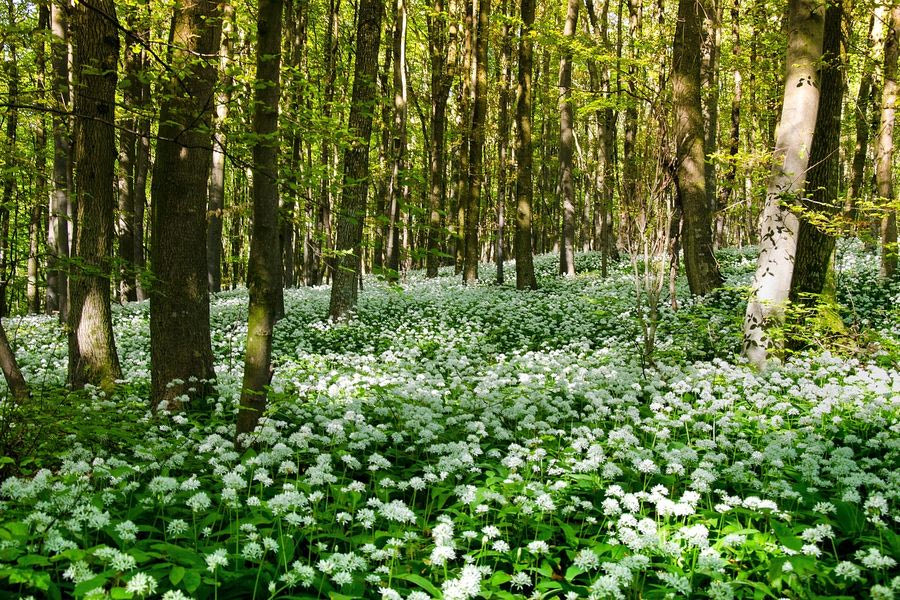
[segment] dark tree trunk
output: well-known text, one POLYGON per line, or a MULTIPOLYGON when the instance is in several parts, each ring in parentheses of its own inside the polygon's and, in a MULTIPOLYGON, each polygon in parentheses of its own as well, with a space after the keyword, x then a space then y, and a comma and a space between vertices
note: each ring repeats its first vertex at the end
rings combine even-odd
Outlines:
MULTIPOLYGON (((37 125, 34 137, 37 168, 36 179, 36 194, 37 200, 33 202, 30 212, 29 229, 29 249, 27 269, 27 282, 26 295, 29 313, 36 314, 40 311, 40 300, 39 287, 40 237, 44 235, 41 227, 43 208, 42 199, 47 197, 48 188, 46 144, 47 146, 46 116, 42 114, 37 117, 37 125)), ((46 102, 46 46, 42 38, 37 43, 35 60, 37 68, 37 95, 41 102, 46 102)), ((38 29, 41 35, 49 29, 49 5, 42 2, 39 6, 38 29)))
POLYGON ((885 38, 884 61, 884 73, 880 124, 876 156, 876 179, 878 195, 885 208, 881 224, 881 254, 880 275, 884 278, 894 277, 898 259, 896 212, 892 205, 896 197, 892 177, 894 146, 893 138, 898 90, 897 73, 900 50, 900 6, 894 5, 890 13, 889 30, 885 38))
MULTIPOLYGON (((135 296, 138 301, 147 300, 148 294, 144 280, 144 272, 146 265, 145 238, 145 208, 147 204, 147 176, 151 166, 150 149, 150 132, 151 122, 146 113, 151 104, 151 87, 148 79, 142 78, 140 97, 141 106, 145 114, 137 123, 138 135, 136 141, 134 185, 134 232, 133 236, 134 246, 134 262, 137 275, 135 279, 135 296)), ((140 54, 142 69, 146 68, 148 60, 147 51, 143 49, 140 54)), ((149 39, 150 29, 145 29, 143 33, 144 39, 149 39)))
POLYGON ((348 126, 355 142, 346 148, 344 155, 344 181, 341 218, 338 225, 337 250, 330 302, 329 315, 334 319, 342 318, 356 306, 358 294, 358 277, 362 252, 361 246, 369 184, 369 144, 372 126, 372 108, 376 94, 377 63, 380 41, 383 6, 380 0, 360 0, 357 22, 356 43, 356 59, 350 112, 348 126))
POLYGON ((574 106, 571 98, 572 72, 572 55, 571 44, 577 28, 578 10, 582 0, 569 0, 567 4, 567 14, 564 27, 562 57, 560 61, 559 80, 560 142, 559 151, 560 175, 560 192, 562 204, 562 220, 560 244, 560 275, 575 276, 574 254, 575 236, 575 194, 573 172, 573 165, 575 140, 574 127, 574 106))
POLYGON ((236 430, 236 435, 249 434, 254 430, 266 408, 266 387, 270 384, 272 373, 272 337, 279 310, 279 291, 282 286, 282 277, 278 225, 278 158, 280 142, 278 134, 278 109, 280 93, 281 38, 283 7, 283 0, 260 0, 257 27, 257 63, 254 110, 253 183, 253 225, 248 272, 249 306, 248 331, 242 390, 236 430))
POLYGON ((150 295, 151 371, 153 408, 165 401, 169 410, 182 410, 180 397, 198 398, 206 394, 206 385, 215 379, 210 335, 207 260, 207 183, 210 170, 217 54, 220 46, 221 16, 215 0, 186 0, 175 8, 172 25, 172 60, 181 78, 168 81, 160 112, 159 137, 152 181, 152 235, 151 256, 154 281, 150 295))
POLYGON ((71 271, 68 329, 68 356, 69 384, 76 388, 89 384, 110 388, 122 377, 114 340, 110 305, 115 203, 114 189, 116 148, 115 143, 115 98, 119 41, 113 0, 98 0, 93 8, 77 3, 73 11, 75 107, 76 218, 74 254, 77 260, 71 271))
POLYGON ((789 298, 793 302, 800 301, 810 305, 815 303, 815 296, 822 293, 835 244, 835 232, 826 228, 839 208, 838 201, 840 166, 841 115, 844 91, 841 55, 843 7, 841 3, 829 3, 826 10, 822 62, 819 71, 820 97, 809 163, 803 206, 811 215, 801 218, 798 233, 796 254, 789 298))
POLYGON ((521 0, 520 14, 522 23, 518 45, 518 61, 516 109, 517 136, 516 141, 516 222, 515 245, 516 267, 516 285, 519 290, 538 289, 533 266, 532 241, 532 218, 533 192, 532 169, 533 162, 532 133, 533 124, 532 117, 533 94, 532 87, 533 63, 533 41, 531 35, 535 14, 535 0, 521 0))
POLYGON ((704 123, 701 102, 701 37, 700 26, 703 15, 700 0, 680 0, 673 50, 673 91, 676 119, 674 132, 676 143, 678 192, 681 199, 684 217, 683 240, 685 270, 692 295, 703 295, 720 286, 722 279, 713 253, 710 190, 705 164, 704 141, 704 123))
POLYGON ((481 193, 483 182, 483 157, 485 134, 485 124, 487 109, 487 71, 490 0, 478 0, 478 21, 475 48, 475 73, 471 136, 469 147, 469 184, 467 188, 465 220, 465 232, 463 280, 467 285, 477 283, 478 275, 479 249, 478 232, 480 215, 481 193))
MULTIPOLYGON (((136 300, 136 274, 134 257, 135 245, 134 233, 135 203, 135 168, 137 144, 137 137, 135 133, 136 121, 133 111, 123 116, 119 133, 118 197, 117 248, 119 273, 119 299, 122 303, 136 300)), ((130 112, 140 105, 141 86, 140 81, 141 58, 139 53, 128 51, 124 53, 123 102, 130 112)), ((135 19, 131 17, 126 20, 126 27, 130 32, 136 29, 135 19)))

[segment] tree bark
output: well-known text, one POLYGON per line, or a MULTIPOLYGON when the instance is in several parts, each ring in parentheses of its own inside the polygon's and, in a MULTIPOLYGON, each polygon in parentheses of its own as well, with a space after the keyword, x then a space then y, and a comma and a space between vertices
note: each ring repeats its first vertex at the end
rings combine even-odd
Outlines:
POLYGON ((733 86, 730 110, 729 145, 728 149, 729 161, 724 185, 719 188, 718 199, 718 208, 715 223, 715 233, 714 242, 718 248, 726 244, 726 212, 733 198, 737 196, 737 170, 738 162, 737 158, 740 148, 740 133, 741 107, 743 91, 743 77, 739 64, 741 53, 740 22, 740 0, 733 0, 731 11, 732 31, 732 61, 734 65, 732 73, 733 86))
POLYGON ((113 0, 97 0, 91 7, 78 3, 73 8, 75 111, 76 217, 74 256, 77 260, 71 271, 68 329, 68 356, 69 384, 77 389, 89 384, 110 388, 122 376, 114 340, 110 305, 115 203, 114 191, 115 173, 115 98, 119 41, 113 0))
MULTIPOLYGON (((135 203, 135 167, 137 146, 136 119, 133 112, 128 112, 122 117, 119 138, 117 241, 119 288, 119 299, 122 303, 136 300, 136 274, 134 257, 135 247, 134 233, 135 203)), ((139 53, 132 52, 127 47, 123 57, 124 67, 124 76, 122 84, 123 103, 128 111, 134 111, 140 104, 140 80, 141 58, 139 53)), ((136 21, 132 14, 126 20, 126 28, 130 31, 136 31, 136 21)))
POLYGON ((463 282, 470 285, 476 283, 478 278, 479 247, 478 232, 480 216, 481 193, 483 182, 483 157, 485 134, 485 124, 487 109, 487 72, 490 0, 478 0, 478 16, 474 59, 475 63, 474 89, 471 134, 468 159, 469 175, 469 184, 467 188, 465 219, 465 245, 463 275, 463 282))
POLYGON ((406 68, 406 45, 407 13, 405 0, 395 0, 395 8, 393 34, 393 115, 391 149, 391 173, 388 203, 388 221, 387 234, 385 242, 386 274, 388 281, 395 282, 399 278, 401 241, 401 205, 405 203, 408 188, 403 180, 406 176, 407 136, 407 120, 408 110, 406 68))
POLYGON ((0 369, 2 371, 8 387, 14 399, 19 403, 27 402, 30 398, 30 390, 19 367, 14 353, 12 349, 1 321, 0 324, 0 369))
MULTIPOLYGON (((444 0, 434 0, 433 11, 428 17, 430 68, 431 66, 431 137, 429 177, 429 225, 427 245, 426 277, 437 277, 440 260, 441 213, 446 193, 446 146, 445 139, 447 111, 447 105, 452 79, 448 71, 448 66, 453 64, 448 55, 448 14, 444 6, 444 0)), ((455 44, 455 26, 449 30, 450 44, 455 44)))
POLYGON ((278 223, 279 195, 278 191, 279 161, 278 109, 280 93, 281 38, 283 7, 283 0, 260 0, 257 25, 257 62, 254 111, 253 182, 253 224, 248 272, 249 306, 248 332, 240 406, 235 435, 248 434, 254 430, 266 408, 267 401, 266 388, 270 383, 272 375, 272 337, 279 310, 279 291, 282 286, 281 256, 278 223))
POLYGON ((721 285, 722 279, 713 253, 710 181, 707 171, 705 153, 704 121, 701 96, 701 24, 703 17, 703 8, 699 0, 680 0, 673 49, 673 96, 675 108, 676 180, 684 214, 683 241, 685 269, 691 293, 703 296, 721 285))
POLYGON ((573 166, 575 139, 574 132, 574 108, 571 96, 572 74, 572 51, 571 46, 577 27, 578 11, 582 0, 568 0, 567 11, 563 34, 563 46, 559 72, 560 143, 559 148, 560 178, 560 192, 562 203, 562 222, 560 244, 560 275, 575 276, 574 254, 575 234, 575 194, 573 172, 573 166))
POLYGON ((220 45, 221 17, 216 0, 185 0, 174 9, 172 29, 174 73, 182 73, 167 82, 160 113, 159 137, 152 181, 152 268, 155 279, 150 294, 151 374, 153 408, 164 402, 168 410, 182 410, 182 397, 197 398, 205 395, 206 387, 215 377, 211 347, 209 315, 209 291, 207 267, 207 182, 210 169, 217 55, 220 45))
POLYGON ((810 165, 802 205, 807 213, 800 220, 797 239, 797 247, 790 291, 790 301, 815 304, 815 297, 822 293, 835 244, 835 232, 827 229, 839 207, 841 116, 844 90, 843 81, 843 68, 841 56, 843 7, 842 3, 828 3, 825 16, 823 54, 819 75, 820 98, 809 161, 810 165))
POLYGON ((211 169, 208 187, 208 197, 207 262, 208 283, 210 292, 221 292, 222 274, 222 246, 224 199, 226 164, 226 147, 227 141, 224 129, 228 117, 231 101, 233 82, 233 77, 230 73, 229 66, 233 58, 234 6, 229 2, 222 2, 222 29, 218 68, 222 78, 221 92, 217 93, 214 122, 215 132, 213 140, 211 169))
POLYGON ((790 206, 803 191, 819 101, 817 69, 821 57, 824 32, 824 3, 819 0, 790 0, 785 88, 775 149, 773 170, 768 182, 766 202, 761 222, 760 253, 743 326, 743 353, 755 367, 764 368, 771 352, 780 350, 780 342, 772 333, 783 322, 785 305, 788 298, 796 248, 797 219, 790 206))
POLYGON ((69 228, 67 219, 69 203, 69 183, 71 168, 69 134, 69 122, 65 116, 71 108, 70 103, 68 57, 68 29, 65 17, 65 5, 59 0, 51 2, 51 32, 52 96, 51 105, 55 110, 52 117, 53 139, 54 148, 52 178, 53 185, 49 201, 47 242, 49 254, 48 263, 48 284, 46 296, 46 309, 48 313, 57 311, 61 322, 67 322, 68 306, 68 284, 69 228))
MULTIPOLYGON (((867 56, 864 60, 859 89, 855 105, 855 142, 852 161, 850 182, 848 190, 848 195, 845 205, 845 212, 852 220, 856 218, 856 206, 859 198, 863 193, 863 183, 866 167, 866 160, 869 148, 870 134, 871 130, 869 109, 874 100, 875 88, 873 81, 874 61, 867 56)), ((872 34, 874 27, 875 15, 870 16, 868 40, 872 42, 872 34)))
POLYGON ((509 110, 511 86, 511 62, 512 46, 509 2, 504 0, 501 10, 504 25, 502 30, 500 66, 498 79, 499 87, 498 144, 497 152, 498 164, 497 207, 497 228, 495 257, 496 267, 496 280, 498 285, 502 285, 504 281, 504 269, 505 249, 504 243, 506 224, 506 204, 509 193, 509 135, 510 121, 509 110))
POLYGON ((354 140, 345 150, 341 217, 338 224, 337 251, 331 294, 329 312, 332 319, 340 319, 356 306, 358 294, 358 277, 362 252, 361 246, 369 184, 369 144, 372 126, 372 109, 375 101, 377 66, 383 11, 381 0, 360 0, 357 20, 356 43, 356 59, 348 128, 354 140))
POLYGON ((894 149, 893 139, 898 89, 897 75, 898 59, 900 52, 900 6, 895 3, 890 12, 889 30, 885 38, 884 55, 884 73, 880 121, 876 155, 876 185, 880 201, 885 208, 881 223, 881 251, 880 274, 882 278, 893 278, 897 268, 897 236, 896 211, 893 204, 896 199, 892 176, 894 149))
POLYGON ((515 244, 516 266, 516 285, 519 290, 538 289, 533 266, 532 242, 533 168, 532 116, 533 94, 532 78, 533 74, 533 40, 531 35, 535 14, 535 0, 521 0, 520 14, 522 23, 519 36, 518 49, 518 63, 516 101, 516 116, 517 134, 515 151, 517 168, 516 183, 516 225, 515 244))

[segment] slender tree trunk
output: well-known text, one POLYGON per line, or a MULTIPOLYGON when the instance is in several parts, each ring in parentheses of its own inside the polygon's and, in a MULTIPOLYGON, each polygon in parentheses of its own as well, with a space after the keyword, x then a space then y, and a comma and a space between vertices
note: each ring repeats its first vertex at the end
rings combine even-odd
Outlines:
POLYGON ((467 188, 465 219, 465 244, 463 280, 466 284, 476 284, 478 277, 479 245, 478 231, 480 218, 481 193, 483 182, 483 157, 485 134, 485 124, 487 109, 487 72, 490 0, 478 0, 478 21, 475 48, 475 72, 471 135, 469 146, 469 184, 467 188))
POLYGON ((253 225, 248 272, 249 306, 248 331, 242 390, 236 430, 237 435, 252 433, 266 408, 266 389, 272 378, 272 337, 279 310, 278 303, 282 280, 278 224, 278 162, 279 158, 278 111, 280 92, 281 40, 283 0, 260 0, 257 27, 257 70, 255 91, 254 122, 255 142, 253 148, 253 225))
POLYGON ((797 239, 797 247, 790 291, 790 301, 814 304, 816 300, 809 295, 822 294, 835 244, 835 232, 826 229, 839 207, 841 116, 844 90, 843 81, 844 71, 841 58, 843 8, 842 3, 829 3, 826 10, 824 30, 823 57, 819 73, 820 100, 810 155, 810 164, 802 207, 810 214, 800 220, 797 239))
POLYGON ((222 29, 218 68, 223 79, 220 92, 216 95, 216 102, 214 122, 215 132, 213 141, 211 169, 208 187, 207 269, 208 284, 210 292, 221 292, 222 268, 222 247, 226 151, 227 142, 224 129, 230 109, 233 83, 233 78, 228 67, 233 60, 234 8, 231 2, 222 2, 222 29))
MULTIPOLYGON (((135 296, 139 302, 147 299, 148 293, 143 280, 146 264, 145 241, 145 208, 147 204, 147 175, 151 167, 150 148, 150 117, 146 114, 151 103, 151 89, 149 80, 142 78, 140 97, 141 107, 145 114, 137 123, 138 135, 136 141, 134 187, 134 263, 137 275, 135 279, 135 296)), ((142 50, 140 54, 142 70, 147 67, 148 58, 146 50, 142 50)), ((149 39, 150 30, 146 28, 143 32, 144 39, 149 39)))
POLYGON ((509 140, 510 118, 509 109, 511 90, 512 29, 510 20, 512 16, 508 0, 504 0, 501 10, 504 25, 502 30, 499 81, 498 150, 497 220, 496 259, 497 271, 497 284, 504 284, 504 267, 505 251, 504 242, 506 225, 505 220, 505 209, 509 191, 509 140))
MULTIPOLYGON (((26 295, 29 313, 36 314, 40 312, 40 303, 39 284, 40 238, 44 233, 41 227, 43 208, 41 199, 46 198, 48 190, 46 142, 47 143, 46 118, 43 113, 37 116, 37 125, 34 136, 35 156, 37 165, 36 182, 36 199, 32 204, 30 211, 29 230, 29 251, 28 255, 26 295)), ((41 102, 46 102, 46 46, 42 37, 38 42, 35 52, 37 95, 41 102)), ((49 29, 49 4, 41 3, 38 10, 38 33, 42 34, 49 29)))
MULTIPOLYGON (((290 174, 283 188, 287 193, 282 195, 280 234, 282 261, 283 284, 287 287, 295 287, 297 282, 295 262, 296 246, 301 243, 297 238, 297 217, 295 213, 303 214, 295 199, 301 193, 302 187, 300 172, 302 165, 302 137, 295 126, 291 131, 290 144, 290 174)), ((304 104, 304 100, 302 80, 305 67, 305 53, 308 17, 308 0, 289 0, 285 6, 285 24, 288 29, 288 38, 286 42, 291 76, 288 85, 290 96, 290 105, 294 114, 299 114, 304 104)))
POLYGON ((97 0, 93 8, 77 3, 73 9, 75 40, 74 72, 75 90, 74 109, 76 116, 75 128, 76 198, 76 231, 74 255, 77 259, 77 267, 72 270, 68 327, 68 355, 69 383, 76 388, 89 384, 110 388, 122 376, 114 340, 110 305, 115 203, 114 191, 115 173, 115 98, 119 41, 113 0, 97 0))
POLYGON ((369 143, 372 125, 372 108, 376 94, 377 63, 380 43, 383 6, 380 0, 360 0, 357 19, 356 44, 356 59, 350 113, 348 120, 349 130, 355 141, 344 150, 344 184, 342 196, 342 211, 338 226, 336 266, 334 270, 329 312, 332 319, 340 319, 356 306, 358 294, 358 276, 362 251, 361 246, 369 184, 369 143))
POLYGON ((215 107, 216 58, 220 48, 221 16, 215 0, 185 0, 175 8, 172 24, 172 61, 181 78, 168 81, 160 112, 159 136, 152 180, 152 267, 155 278, 150 295, 151 371, 153 408, 164 402, 169 410, 182 410, 180 397, 201 398, 215 377, 211 347, 209 315, 209 291, 207 265, 207 187, 212 151, 212 124, 215 107))
MULTIPOLYGON (((8 106, 5 116, 5 133, 6 139, 2 194, 0 201, 0 317, 8 315, 10 302, 6 296, 12 276, 10 270, 15 267, 10 255, 15 248, 10 239, 10 207, 18 203, 16 192, 16 179, 18 175, 19 167, 16 155, 17 135, 19 111, 17 106, 19 101, 18 95, 19 79, 18 50, 15 45, 3 48, 5 57, 4 68, 7 82, 8 106)), ((16 27, 16 16, 13 0, 8 0, 8 22, 11 27, 16 27)))
POLYGON ((673 50, 673 94, 676 118, 674 131, 677 156, 676 180, 682 205, 684 222, 683 239, 685 269, 691 293, 697 295, 705 294, 722 285, 722 279, 713 253, 710 178, 706 165, 704 147, 704 122, 701 100, 701 24, 703 17, 703 8, 699 0, 680 0, 673 50))
POLYGON ((474 58, 475 30, 475 21, 474 14, 475 0, 462 0, 465 8, 464 27, 465 34, 463 48, 461 85, 459 87, 459 131, 460 141, 457 147, 457 230, 456 257, 455 270, 457 274, 463 272, 466 261, 467 210, 471 177, 469 149, 471 145, 472 133, 472 69, 474 58))
POLYGON ((803 191, 819 101, 817 68, 821 59, 824 30, 824 3, 818 0, 790 0, 789 12, 790 26, 787 52, 785 89, 775 150, 773 170, 768 183, 766 203, 761 223, 760 254, 745 318, 743 352, 754 366, 764 369, 769 354, 780 349, 778 340, 772 337, 773 330, 783 322, 785 304, 788 299, 795 255, 798 220, 790 206, 803 191))
POLYGON ((388 281, 395 281, 399 278, 401 241, 401 204, 406 195, 407 186, 404 181, 406 174, 407 136, 407 119, 408 109, 406 71, 406 41, 407 15, 405 0, 395 0, 395 8, 393 34, 393 116, 391 150, 391 173, 388 206, 388 225, 385 243, 386 273, 388 281))
POLYGON ((567 11, 563 34, 563 48, 560 62, 559 77, 560 144, 559 149, 560 177, 560 188, 562 204, 562 222, 560 244, 560 275, 575 276, 574 254, 575 220, 575 194, 573 172, 573 163, 575 146, 574 123, 574 108, 571 96, 572 74, 572 53, 571 44, 577 28, 578 10, 582 0, 568 0, 567 11))
POLYGON ((880 275, 884 278, 892 278, 896 272, 898 255, 897 238, 896 209, 892 206, 896 198, 892 178, 894 151, 894 143, 893 138, 898 90, 897 71, 900 52, 900 5, 894 3, 890 13, 889 30, 885 38, 884 55, 884 74, 882 94, 881 115, 878 136, 876 159, 876 182, 878 195, 885 208, 885 212, 881 222, 881 252, 880 275))
POLYGON ((51 16, 51 59, 53 75, 51 104, 55 110, 52 119, 54 149, 52 178, 53 186, 49 200, 48 223, 48 282, 46 304, 47 312, 57 311, 61 322, 67 322, 68 306, 68 284, 69 230, 67 218, 69 203, 69 175, 71 171, 69 135, 69 122, 65 116, 71 108, 70 103, 68 57, 68 33, 64 4, 57 0, 50 4, 51 16))
POLYGON ((533 68, 533 41, 531 35, 535 14, 535 0, 521 0, 520 14, 522 23, 518 43, 518 65, 516 99, 516 161, 517 169, 515 194, 516 198, 516 223, 515 246, 516 268, 516 286, 518 290, 538 289, 533 266, 532 241, 533 170, 532 116, 533 94, 532 82, 533 68))
MULTIPOLYGON (((446 152, 445 136, 448 98, 452 81, 447 67, 455 62, 448 57, 448 14, 444 6, 444 0, 434 0, 433 11, 428 17, 430 68, 431 66, 431 138, 429 174, 429 225, 427 242, 426 277, 437 277, 440 260, 441 212, 446 192, 445 156, 446 152)), ((455 26, 450 31, 450 45, 455 44, 455 26)))
MULTIPOLYGON (((135 243, 134 236, 135 168, 137 144, 136 127, 136 120, 133 112, 128 112, 122 118, 119 133, 118 195, 117 248, 119 268, 119 299, 122 303, 136 300, 135 263, 134 259, 135 243)), ((141 86, 140 81, 141 55, 127 50, 123 58, 124 66, 123 101, 128 110, 132 111, 140 105, 141 86)), ((130 31, 136 31, 136 22, 132 15, 126 21, 126 28, 130 31)))
MULTIPOLYGON (((332 216, 331 197, 331 177, 333 149, 327 134, 321 139, 320 156, 320 165, 323 171, 320 184, 316 232, 316 251, 318 255, 313 285, 320 285, 331 270, 331 265, 336 262, 331 257, 332 216)), ((322 112, 324 122, 330 124, 332 116, 336 81, 336 69, 340 21, 340 0, 330 0, 324 41, 326 73, 322 112)))
POLYGON ((738 188, 737 173, 738 161, 737 157, 740 149, 740 133, 741 106, 743 91, 743 78, 740 66, 741 47, 740 28, 740 0, 733 0, 731 11, 732 41, 732 61, 734 65, 732 73, 733 86, 730 111, 729 146, 729 162, 724 185, 719 189, 714 242, 718 248, 726 244, 726 216, 729 206, 737 195, 738 188))
POLYGON ((19 367, 14 353, 12 349, 1 321, 0 323, 0 369, 2 371, 8 387, 13 397, 17 402, 22 403, 27 402, 30 398, 30 390, 19 367))
POLYGON ((710 157, 718 152, 719 88, 719 53, 721 18, 721 0, 697 0, 699 7, 699 24, 701 36, 701 76, 702 88, 706 90, 705 98, 701 98, 703 114, 705 166, 705 171, 708 206, 710 212, 715 211, 715 203, 717 196, 717 183, 716 162, 710 157))

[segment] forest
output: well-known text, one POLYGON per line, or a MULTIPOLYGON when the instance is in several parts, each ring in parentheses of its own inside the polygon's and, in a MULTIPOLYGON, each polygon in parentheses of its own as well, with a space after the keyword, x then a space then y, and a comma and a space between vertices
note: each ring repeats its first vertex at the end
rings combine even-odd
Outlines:
POLYGON ((0 598, 443 600, 496 599, 891 599, 900 597, 900 292, 895 121, 900 85, 900 0, 0 0, 0 592, 0 598))

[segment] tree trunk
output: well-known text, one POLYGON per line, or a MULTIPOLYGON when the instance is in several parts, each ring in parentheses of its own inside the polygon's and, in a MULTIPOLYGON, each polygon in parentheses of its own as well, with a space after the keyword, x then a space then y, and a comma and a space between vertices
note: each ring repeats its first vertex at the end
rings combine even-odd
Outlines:
MULTIPOLYGON (((36 314, 40 312, 40 303, 39 284, 40 238, 44 233, 41 228, 43 208, 41 199, 45 198, 48 191, 46 141, 47 143, 46 124, 46 116, 40 113, 37 117, 37 125, 34 136, 36 165, 36 199, 30 208, 29 233, 29 245, 26 295, 29 313, 36 314)), ((43 37, 38 42, 35 52, 37 95, 42 103, 47 102, 46 91, 46 47, 43 37)), ((49 7, 47 3, 41 3, 38 12, 38 32, 43 35, 49 28, 49 7)))
POLYGON ((810 213, 801 218, 798 231, 796 253, 790 291, 790 301, 795 302, 800 301, 810 305, 815 303, 814 297, 822 293, 835 244, 835 232, 826 228, 839 208, 841 117, 843 98, 843 67, 841 57, 843 5, 839 3, 829 3, 826 10, 824 30, 823 57, 819 72, 820 97, 814 135, 810 152, 810 164, 802 207, 810 213))
POLYGON ((465 217, 465 245, 463 276, 463 282, 470 285, 477 283, 478 275, 479 249, 478 232, 480 217, 481 191, 483 183, 483 157, 485 134, 485 124, 487 109, 487 72, 490 0, 478 0, 478 19, 475 48, 475 70, 471 136, 469 147, 469 183, 467 190, 465 217))
POLYGON ((691 293, 697 295, 703 295, 722 285, 722 279, 713 253, 710 182, 706 168, 704 145, 704 121, 701 100, 701 27, 703 8, 699 0, 680 0, 673 49, 673 96, 675 108, 675 126, 674 130, 677 158, 676 179, 684 217, 683 240, 685 269, 691 293))
POLYGON ((504 282, 504 267, 505 251, 504 243, 506 223, 505 209, 509 190, 509 139, 510 119, 509 110, 511 86, 511 65, 512 43, 511 13, 508 0, 504 0, 501 12, 504 24, 502 30, 499 81, 498 150, 497 220, 497 232, 495 261, 497 266, 497 283, 501 286, 504 282))
POLYGON ((76 219, 74 256, 77 260, 71 274, 68 328, 68 357, 69 383, 77 389, 89 384, 110 388, 122 377, 114 340, 110 305, 115 203, 114 191, 115 173, 115 98, 119 41, 113 0, 98 0, 93 8, 79 3, 73 8, 75 111, 76 219))
POLYGON ((562 222, 560 244, 560 275, 575 276, 574 254, 575 220, 575 196, 573 173, 573 166, 575 139, 574 132, 574 108, 571 96, 572 74, 572 53, 571 44, 577 28, 578 11, 582 0, 568 0, 567 11, 563 34, 563 48, 560 62, 559 77, 560 144, 559 149, 560 177, 560 188, 562 204, 562 222))
POLYGON ((790 206, 803 191, 819 101, 817 69, 821 57, 824 32, 824 3, 819 0, 790 0, 789 13, 790 26, 787 53, 785 88, 774 156, 774 166, 768 183, 766 202, 761 222, 760 253, 745 317, 743 351, 751 364, 764 369, 769 353, 780 350, 780 341, 772 337, 773 331, 783 323, 785 304, 788 299, 795 255, 798 220, 790 206))
MULTIPOLYGON (((136 300, 136 274, 134 257, 135 245, 134 234, 135 168, 137 144, 136 121, 133 112, 128 112, 121 120, 121 127, 119 131, 118 176, 118 216, 117 229, 119 280, 119 299, 122 303, 136 300)), ((140 54, 126 50, 123 58, 124 66, 123 101, 128 110, 132 111, 140 105, 140 79, 141 59, 140 54)), ((135 19, 131 15, 126 21, 126 28, 130 31, 135 31, 136 27, 135 19)))
MULTIPOLYGON (((143 278, 146 265, 145 240, 145 208, 147 204, 147 175, 150 169, 150 132, 151 124, 149 116, 145 116, 138 120, 135 161, 134 190, 134 232, 133 236, 134 246, 134 263, 137 275, 135 279, 135 296, 138 301, 147 300, 148 294, 143 278)), ((151 99, 151 88, 149 80, 145 78, 141 85, 140 99, 141 107, 146 111, 150 105, 151 99)), ((147 51, 143 49, 140 54, 142 69, 147 67, 148 60, 147 51)), ((142 34, 145 39, 149 39, 150 31, 146 28, 142 34)))
POLYGON ((710 212, 715 211, 715 201, 717 197, 717 182, 716 163, 711 157, 718 152, 719 90, 719 53, 721 18, 721 0, 697 0, 699 10, 698 21, 701 37, 701 76, 702 88, 706 90, 706 97, 701 99, 703 112, 705 171, 708 208, 710 212))
POLYGON ((2 371, 8 387, 14 399, 20 403, 27 402, 30 398, 30 391, 17 362, 14 352, 13 352, 1 321, 0 324, 0 369, 2 371))
POLYGON ((518 49, 518 64, 516 102, 516 164, 517 168, 516 183, 516 223, 515 246, 516 268, 516 286, 518 290, 538 289, 533 266, 532 242, 533 166, 532 129, 533 125, 532 116, 533 95, 532 86, 533 64, 533 40, 531 35, 535 14, 535 0, 521 0, 520 14, 522 23, 519 36, 518 49))
POLYGON ((737 157, 740 149, 740 130, 741 107, 743 88, 743 78, 739 64, 741 53, 740 28, 740 0, 733 0, 731 11, 732 29, 732 61, 734 65, 732 74, 733 86, 730 111, 729 146, 729 163, 724 185, 719 189, 714 242, 717 247, 723 247, 726 242, 726 212, 733 199, 737 196, 737 173, 738 161, 737 157))
POLYGON ((356 46, 356 59, 348 128, 354 140, 344 151, 342 211, 338 226, 336 266, 334 270, 329 312, 332 319, 340 319, 356 306, 358 294, 358 276, 362 251, 361 246, 369 184, 369 144, 372 126, 372 108, 376 94, 377 63, 380 41, 383 6, 380 0, 360 0, 357 19, 356 46))
POLYGON ((68 213, 70 188, 69 183, 71 169, 69 137, 69 121, 65 116, 71 108, 70 103, 68 57, 68 30, 65 18, 65 5, 55 0, 51 5, 51 58, 53 77, 51 106, 55 109, 52 119, 54 149, 52 178, 53 186, 49 200, 47 245, 49 253, 48 264, 48 282, 46 302, 46 312, 58 311, 60 322, 67 322, 68 306, 68 275, 69 238, 68 213))
POLYGON ((463 0, 465 15, 463 52, 461 74, 461 82, 459 86, 459 134, 460 140, 457 146, 457 208, 457 228, 455 271, 458 274, 463 272, 466 260, 467 210, 471 177, 469 149, 471 145, 472 131, 472 64, 474 60, 475 27, 474 14, 475 0, 463 0))
POLYGON ((152 181, 152 235, 151 256, 154 281, 150 295, 151 371, 153 408, 164 402, 169 410, 182 410, 181 397, 197 398, 205 396, 206 384, 215 379, 210 336, 207 260, 207 184, 211 161, 212 127, 215 105, 216 60, 220 45, 221 17, 215 0, 186 0, 175 8, 172 24, 172 60, 176 73, 182 73, 181 79, 168 80, 160 112, 159 137, 152 181))
POLYGON ((881 222, 881 251, 880 274, 882 278, 891 278, 895 275, 898 255, 897 242, 896 210, 893 206, 896 197, 892 180, 895 114, 898 90, 897 74, 898 60, 900 53, 900 6, 895 3, 890 12, 889 30, 885 38, 884 55, 884 74, 879 132, 876 155, 876 179, 877 191, 881 202, 886 209, 881 222))
MULTIPOLYGON (((454 63, 448 56, 448 14, 444 7, 444 0, 434 0, 433 13, 427 16, 431 75, 431 138, 429 174, 429 225, 427 242, 426 277, 437 277, 440 260, 441 212, 446 192, 445 155, 446 153, 445 142, 447 104, 452 78, 448 72, 448 66, 454 63)), ((450 31, 451 38, 450 45, 455 44, 455 26, 450 31)))
POLYGON ((266 388, 270 383, 272 375, 272 335, 277 318, 279 294, 282 284, 278 222, 278 158, 280 143, 278 132, 278 108, 280 93, 281 38, 283 6, 282 0, 260 0, 257 27, 257 62, 254 110, 253 183, 253 225, 248 272, 249 306, 248 332, 240 407, 237 420, 236 435, 249 434, 254 430, 266 408, 266 388))
POLYGON ((207 272, 209 291, 215 293, 221 291, 222 271, 222 242, 225 180, 226 140, 224 129, 229 112, 231 102, 233 79, 228 69, 233 57, 234 6, 229 2, 222 2, 222 29, 218 68, 223 80, 220 91, 217 95, 214 122, 215 132, 213 140, 211 169, 208 187, 208 200, 207 259, 207 272))
POLYGON ((388 281, 395 282, 399 278, 401 241, 401 205, 407 194, 407 187, 404 181, 406 174, 407 136, 407 119, 408 111, 406 69, 406 44, 407 12, 404 0, 395 0, 395 8, 393 34, 393 117, 391 147, 391 173, 388 204, 388 221, 387 234, 385 242, 386 274, 388 281))

